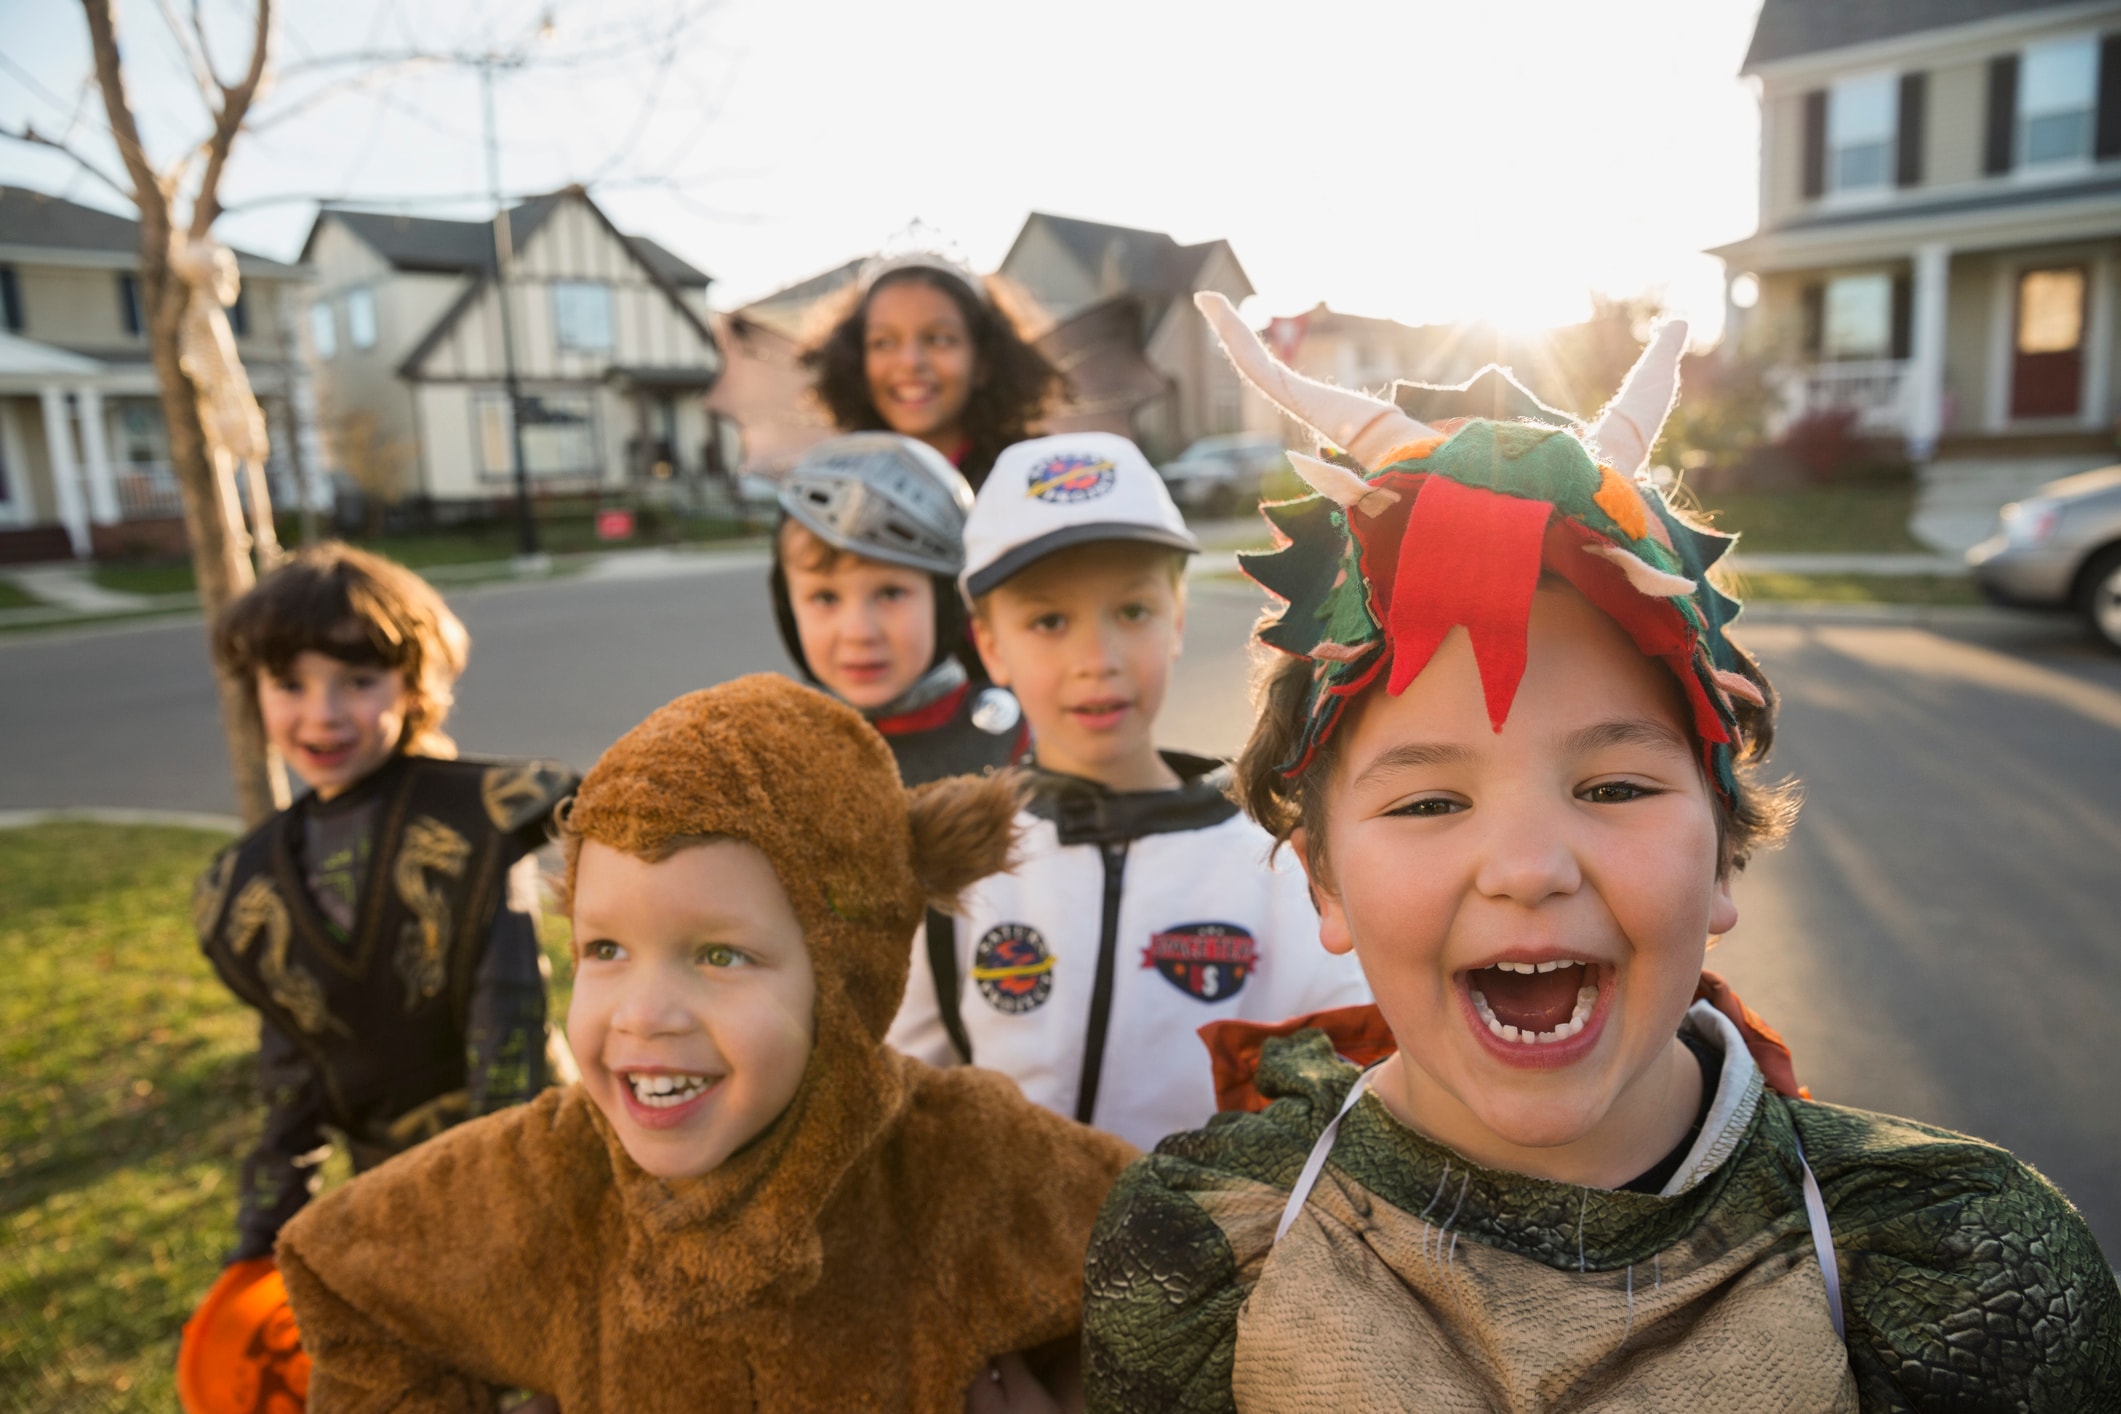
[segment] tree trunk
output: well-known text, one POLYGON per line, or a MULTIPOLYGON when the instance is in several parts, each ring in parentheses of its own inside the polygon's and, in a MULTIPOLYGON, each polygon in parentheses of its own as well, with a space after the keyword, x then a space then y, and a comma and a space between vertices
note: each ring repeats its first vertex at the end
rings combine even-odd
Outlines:
MULTIPOLYGON (((200 390, 179 360, 183 321, 191 290, 170 266, 175 178, 163 178, 149 162, 126 91, 112 0, 83 0, 98 82, 116 145, 130 175, 140 222, 140 294, 147 317, 147 336, 168 435, 172 468, 179 483, 197 586, 208 634, 222 607, 254 583, 249 536, 236 494, 232 465, 215 466, 202 419, 200 390)), ((256 824, 289 801, 284 771, 269 750, 255 709, 256 684, 233 679, 215 669, 219 703, 239 809, 246 823, 256 824)), ((217 185, 227 152, 264 71, 271 0, 259 0, 258 30, 249 70, 240 85, 222 88, 222 107, 194 204, 194 235, 205 236, 218 209, 217 185)))

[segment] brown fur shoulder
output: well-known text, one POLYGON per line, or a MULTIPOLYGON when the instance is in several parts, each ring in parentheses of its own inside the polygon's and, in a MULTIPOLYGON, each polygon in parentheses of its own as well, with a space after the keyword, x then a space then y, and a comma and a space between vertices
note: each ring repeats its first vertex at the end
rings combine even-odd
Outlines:
POLYGON ((980 879, 1014 868, 1018 829, 1014 821, 1025 795, 1021 778, 1011 771, 990 775, 948 777, 924 784, 909 792, 908 809, 913 841, 913 868, 933 907, 945 913, 958 912, 961 894, 980 879))

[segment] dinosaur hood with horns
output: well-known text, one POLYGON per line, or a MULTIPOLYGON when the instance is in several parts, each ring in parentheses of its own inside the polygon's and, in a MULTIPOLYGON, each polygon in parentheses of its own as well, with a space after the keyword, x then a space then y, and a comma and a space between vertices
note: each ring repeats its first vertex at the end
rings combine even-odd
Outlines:
POLYGON ((1315 664, 1306 727, 1283 773, 1299 774, 1332 736, 1347 702, 1382 677, 1389 693, 1403 692, 1454 627, 1468 631, 1493 725, 1500 733, 1525 667, 1528 619, 1541 573, 1557 573, 1621 626, 1644 654, 1666 664, 1686 696, 1705 769, 1724 801, 1735 801, 1740 728, 1734 698, 1765 705, 1724 633, 1740 606, 1709 583, 1706 573, 1735 540, 1685 521, 1642 473, 1675 394, 1687 327, 1677 320, 1661 325, 1610 405, 1587 426, 1475 418, 1429 427, 1391 403, 1303 377, 1274 359, 1222 295, 1206 291, 1194 297, 1240 372, 1265 395, 1346 455, 1326 460, 1290 453, 1291 464, 1316 494, 1261 508, 1282 542, 1275 551, 1239 556, 1241 568, 1288 607, 1259 633, 1263 643, 1315 664))

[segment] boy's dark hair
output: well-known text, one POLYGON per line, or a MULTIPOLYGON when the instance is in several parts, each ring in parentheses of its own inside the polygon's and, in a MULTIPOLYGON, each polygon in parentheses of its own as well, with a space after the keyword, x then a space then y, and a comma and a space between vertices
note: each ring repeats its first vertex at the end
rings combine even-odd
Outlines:
POLYGON ((1049 400, 1064 387, 1064 377, 1044 355, 1026 341, 1000 309, 978 298, 950 274, 911 266, 884 275, 865 291, 857 290, 823 338, 802 353, 801 364, 815 374, 814 391, 840 431, 890 430, 874 406, 866 374, 865 349, 867 305, 877 291, 895 284, 918 282, 945 293, 960 310, 974 349, 973 385, 960 423, 969 443, 959 469, 977 489, 1004 447, 1025 439, 1049 400))
MULTIPOLYGON (((1325 797, 1348 725, 1318 747, 1300 775, 1283 776, 1279 765, 1295 756, 1306 725, 1311 681, 1316 665, 1308 659, 1275 653, 1261 665, 1255 686, 1259 712, 1250 735, 1234 766, 1232 792, 1245 810, 1281 844, 1299 827, 1306 828, 1305 856, 1315 878, 1330 878, 1325 829, 1325 797)), ((1763 781, 1762 769, 1773 742, 1780 697, 1756 660, 1733 642, 1738 672, 1761 690, 1764 707, 1733 697, 1740 733, 1732 765, 1738 788, 1734 802, 1727 805, 1713 788, 1709 794, 1717 825, 1719 878, 1744 867, 1754 852, 1780 844, 1794 823, 1802 795, 1794 780, 1763 781)), ((1280 612, 1269 609, 1262 626, 1280 612)))
POLYGON ((453 702, 453 685, 467 661, 471 640, 459 620, 427 582, 401 565, 335 540, 304 548, 224 607, 213 628, 211 649, 218 668, 233 677, 253 682, 260 673, 283 674, 303 651, 314 651, 347 663, 401 672, 411 698, 399 750, 402 754, 453 757, 456 746, 440 729, 453 702))

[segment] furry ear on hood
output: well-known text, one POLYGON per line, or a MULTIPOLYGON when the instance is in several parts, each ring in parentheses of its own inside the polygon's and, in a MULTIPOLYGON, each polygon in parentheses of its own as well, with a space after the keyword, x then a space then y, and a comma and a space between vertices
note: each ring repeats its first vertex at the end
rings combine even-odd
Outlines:
POLYGON ((1015 867, 1019 832, 1014 822, 1026 789, 1015 772, 992 775, 945 777, 909 791, 909 820, 913 842, 913 869, 935 909, 949 914, 958 911, 961 893, 978 880, 1015 867))

